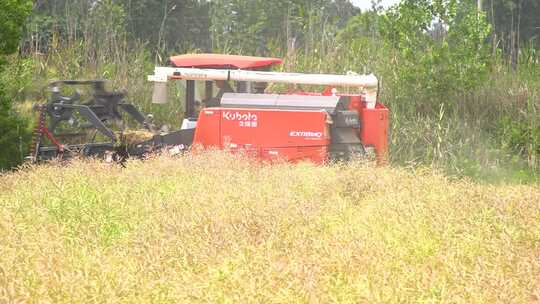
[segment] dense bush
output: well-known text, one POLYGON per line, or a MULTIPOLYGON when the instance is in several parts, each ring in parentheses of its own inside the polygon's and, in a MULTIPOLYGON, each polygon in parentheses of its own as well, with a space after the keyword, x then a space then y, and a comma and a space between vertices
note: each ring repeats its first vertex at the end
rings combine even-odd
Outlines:
POLYGON ((477 12, 472 5, 463 4, 455 0, 446 2, 427 0, 404 0, 392 8, 382 17, 381 36, 399 63, 394 67, 395 75, 392 84, 397 93, 394 97, 396 102, 403 103, 415 112, 419 107, 425 110, 426 104, 437 111, 442 102, 449 108, 455 105, 447 98, 473 90, 483 83, 487 76, 489 60, 489 46, 487 39, 490 33, 490 28, 485 17, 477 12))
MULTIPOLYGON (((13 101, 10 96, 6 94, 6 84, 0 82, 0 169, 8 168, 21 162, 24 151, 22 147, 28 141, 25 121, 12 110, 12 105, 13 101)), ((4 73, 6 61, 4 56, 16 52, 24 23, 31 9, 32 1, 7 0, 0 3, 0 76, 4 73)), ((0 81, 4 78, 0 77, 0 81)))

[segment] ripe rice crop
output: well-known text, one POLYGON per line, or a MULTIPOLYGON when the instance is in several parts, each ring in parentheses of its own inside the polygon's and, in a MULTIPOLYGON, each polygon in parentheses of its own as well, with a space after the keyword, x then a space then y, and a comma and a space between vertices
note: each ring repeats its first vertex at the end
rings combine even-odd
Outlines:
POLYGON ((538 303, 540 299, 540 187, 536 185, 482 185, 466 180, 452 180, 428 169, 377 168, 362 162, 324 166, 279 164, 265 165, 217 152, 173 158, 162 156, 143 161, 130 160, 125 168, 92 160, 29 167, 0 176, 0 303, 131 303, 138 302, 173 303, 183 302, 254 303, 313 302, 376 303, 383 302, 440 303, 538 303))

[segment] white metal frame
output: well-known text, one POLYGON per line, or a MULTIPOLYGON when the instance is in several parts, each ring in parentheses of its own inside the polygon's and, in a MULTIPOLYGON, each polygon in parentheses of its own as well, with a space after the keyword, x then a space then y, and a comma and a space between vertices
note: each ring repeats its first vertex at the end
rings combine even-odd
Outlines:
POLYGON ((218 69, 181 68, 169 67, 156 67, 153 75, 148 75, 148 80, 157 84, 156 88, 161 87, 170 80, 214 80, 257 82, 286 83, 314 85, 341 86, 356 87, 360 89, 360 93, 365 94, 366 101, 369 108, 375 107, 377 97, 378 83, 377 77, 372 74, 368 75, 361 75, 354 73, 348 73, 347 75, 291 73, 242 70, 218 69))

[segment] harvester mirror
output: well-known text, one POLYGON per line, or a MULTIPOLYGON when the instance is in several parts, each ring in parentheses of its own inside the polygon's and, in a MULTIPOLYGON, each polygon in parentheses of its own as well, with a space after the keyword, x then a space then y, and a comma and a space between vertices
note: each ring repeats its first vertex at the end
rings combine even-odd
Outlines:
POLYGON ((167 82, 154 82, 154 88, 152 98, 152 103, 157 104, 164 104, 168 103, 168 89, 167 82))

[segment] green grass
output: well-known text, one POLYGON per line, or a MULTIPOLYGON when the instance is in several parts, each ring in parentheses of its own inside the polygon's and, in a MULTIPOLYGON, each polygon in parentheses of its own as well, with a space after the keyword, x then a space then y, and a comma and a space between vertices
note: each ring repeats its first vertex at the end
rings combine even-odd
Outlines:
POLYGON ((269 166, 215 152, 177 158, 158 157, 144 161, 130 161, 126 168, 95 161, 77 161, 69 164, 29 167, 0 176, 0 302, 109 303, 153 302, 158 303, 198 302, 239 303, 293 302, 388 303, 533 303, 540 300, 540 185, 481 185, 468 180, 451 180, 428 169, 377 168, 362 162, 328 166, 278 164, 269 166))

